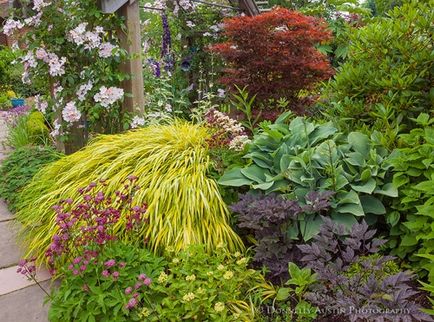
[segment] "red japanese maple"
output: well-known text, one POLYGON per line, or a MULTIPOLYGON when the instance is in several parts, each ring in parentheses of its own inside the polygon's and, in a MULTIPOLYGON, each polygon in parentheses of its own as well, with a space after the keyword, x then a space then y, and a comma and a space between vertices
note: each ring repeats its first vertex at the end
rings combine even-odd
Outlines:
POLYGON ((318 82, 329 78, 334 73, 326 56, 315 48, 316 44, 322 43, 331 39, 331 32, 327 29, 327 25, 323 20, 283 8, 275 8, 274 10, 253 17, 241 16, 224 20, 224 31, 227 41, 212 46, 211 51, 220 54, 228 64, 220 81, 231 89, 236 85, 242 87, 247 86, 248 91, 252 94, 256 94, 258 99, 262 99, 286 97, 294 102, 300 90, 305 89, 310 89, 318 82))

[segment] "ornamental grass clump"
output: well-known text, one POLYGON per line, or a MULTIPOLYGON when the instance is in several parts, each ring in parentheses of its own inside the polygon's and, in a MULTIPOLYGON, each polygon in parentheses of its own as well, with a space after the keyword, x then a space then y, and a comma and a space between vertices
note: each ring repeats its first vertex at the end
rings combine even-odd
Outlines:
POLYGON ((34 254, 39 262, 47 261, 44 255, 52 237, 59 231, 56 225, 56 216, 51 207, 68 198, 76 201, 80 195, 78 189, 100 179, 105 179, 105 186, 99 189, 106 195, 110 195, 121 188, 125 180, 133 173, 138 177, 135 184, 141 187, 134 195, 132 206, 148 203, 147 216, 149 223, 133 234, 125 232, 125 210, 121 211, 120 220, 115 226, 116 235, 123 240, 145 242, 150 249, 157 252, 169 246, 173 246, 177 252, 190 244, 205 244, 209 253, 219 244, 224 243, 229 250, 238 250, 243 248, 242 242, 230 227, 228 222, 229 212, 219 193, 216 182, 207 176, 210 163, 207 145, 208 133, 205 127, 182 122, 176 122, 166 126, 156 125, 123 134, 98 137, 85 148, 74 154, 65 157, 42 169, 22 193, 20 207, 16 217, 23 223, 22 239, 27 247, 28 255, 34 254))

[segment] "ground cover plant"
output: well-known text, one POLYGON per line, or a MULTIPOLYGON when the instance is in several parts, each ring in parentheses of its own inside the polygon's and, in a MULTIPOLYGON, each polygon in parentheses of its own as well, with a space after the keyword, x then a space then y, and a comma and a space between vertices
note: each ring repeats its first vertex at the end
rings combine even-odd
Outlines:
POLYGON ((38 258, 38 262, 47 261, 43 254, 50 240, 57 230, 51 206, 65 198, 76 198, 79 194, 78 189, 93 181, 106 179, 106 186, 101 190, 107 194, 115 193, 130 174, 137 175, 137 184, 143 188, 135 194, 134 203, 147 202, 149 224, 133 236, 127 236, 122 233, 121 227, 117 227, 120 237, 142 241, 147 240, 148 247, 155 251, 160 251, 170 245, 178 251, 190 244, 205 244, 209 252, 219 244, 224 242, 230 250, 239 250, 243 248, 241 241, 228 224, 229 211, 222 199, 216 182, 207 176, 210 162, 206 140, 211 136, 205 127, 181 122, 176 122, 165 126, 157 125, 119 135, 103 136, 96 139, 84 149, 49 165, 40 171, 22 193, 22 200, 16 217, 22 222, 24 243, 28 245, 29 254, 33 253, 38 258))
POLYGON ((7 158, 3 160, 0 169, 0 196, 7 202, 9 210, 15 211, 19 204, 18 196, 20 192, 32 179, 35 174, 44 166, 61 158, 62 154, 58 152, 53 148, 48 146, 25 146, 15 150, 9 154, 7 158))

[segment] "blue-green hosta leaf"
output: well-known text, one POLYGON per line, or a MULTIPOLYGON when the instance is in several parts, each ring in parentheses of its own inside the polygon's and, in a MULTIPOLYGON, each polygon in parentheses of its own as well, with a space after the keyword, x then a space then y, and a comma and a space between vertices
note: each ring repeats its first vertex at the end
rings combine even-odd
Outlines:
POLYGON ((272 181, 268 182, 266 182, 258 184, 253 184, 252 187, 254 189, 267 190, 273 186, 274 182, 272 181))
POLYGON ((315 125, 312 123, 307 121, 305 118, 301 117, 297 117, 290 123, 289 128, 292 134, 292 137, 296 140, 297 144, 302 144, 306 147, 309 142, 309 136, 315 129, 315 125))
POLYGON ((261 167, 268 169, 271 169, 272 167, 273 161, 271 157, 266 153, 262 153, 258 151, 254 151, 244 156, 244 158, 251 158, 255 164, 256 164, 261 167))
POLYGON ((266 177, 265 174, 269 172, 260 167, 256 165, 251 165, 249 166, 240 170, 240 171, 242 175, 256 183, 262 183, 266 181, 266 177))
POLYGON ((344 159, 345 162, 351 165, 361 167, 365 166, 366 160, 365 162, 365 157, 362 153, 358 152, 349 152, 351 153, 347 153, 347 158, 344 159))
POLYGON ((338 194, 335 199, 341 204, 349 203, 352 204, 356 204, 360 205, 361 204, 360 201, 358 194, 354 191, 350 191, 348 192, 343 192, 338 194))
POLYGON ((371 148, 371 145, 370 140, 368 136, 362 133, 358 132, 351 132, 348 136, 348 141, 355 151, 361 153, 363 156, 367 157, 371 148))
POLYGON ((352 184, 351 183, 351 188, 356 191, 359 192, 370 194, 374 191, 376 187, 376 183, 375 179, 371 178, 366 182, 360 185, 352 184))
POLYGON ((343 214, 351 214, 358 217, 360 216, 364 216, 365 214, 361 205, 359 204, 351 203, 347 203, 345 204, 340 204, 335 208, 336 212, 343 214))
POLYGON ((312 154, 312 159, 314 160, 323 166, 328 165, 332 165, 336 163, 338 159, 338 153, 336 143, 332 140, 328 140, 323 142, 318 146, 317 146, 313 155, 312 154))
POLYGON ((337 131, 338 130, 334 127, 333 127, 331 122, 327 122, 329 123, 323 124, 321 125, 314 129, 314 130, 309 136, 309 140, 311 141, 311 145, 314 145, 318 143, 323 140, 325 140, 329 138, 334 135, 337 131))
POLYGON ((384 206, 380 200, 372 196, 361 196, 360 198, 364 212, 378 215, 387 213, 386 212, 386 210, 384 206))
POLYGON ((304 219, 304 220, 299 221, 301 235, 302 235, 304 241, 307 241, 319 233, 320 229, 321 226, 323 222, 321 218, 319 216, 313 215, 306 215, 304 219))
POLYGON ((384 195, 391 197, 398 197, 398 190, 396 186, 392 183, 388 183, 379 188, 375 189, 374 192, 374 193, 384 195))
POLYGON ((235 168, 233 169, 228 171, 224 173, 222 177, 218 180, 218 183, 225 186, 233 186, 238 187, 246 185, 250 185, 253 181, 244 176, 241 172, 241 168, 235 168))
POLYGON ((289 155, 283 155, 281 159, 280 158, 279 169, 282 172, 288 170, 290 163, 292 159, 293 158, 289 155))
POLYGON ((336 223, 342 224, 349 230, 357 221, 355 217, 346 213, 342 213, 332 212, 331 217, 336 223))

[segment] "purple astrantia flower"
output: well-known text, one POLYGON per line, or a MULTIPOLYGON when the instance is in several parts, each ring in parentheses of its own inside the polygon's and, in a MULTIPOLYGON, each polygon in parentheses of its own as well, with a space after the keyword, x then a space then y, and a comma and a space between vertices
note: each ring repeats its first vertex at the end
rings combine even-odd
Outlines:
POLYGON ((108 268, 113 267, 116 263, 117 262, 113 259, 107 261, 103 264, 108 268))
POLYGON ((125 309, 131 309, 135 307, 136 306, 138 302, 136 298, 134 297, 132 298, 128 301, 128 302, 125 307, 127 308, 125 309))

